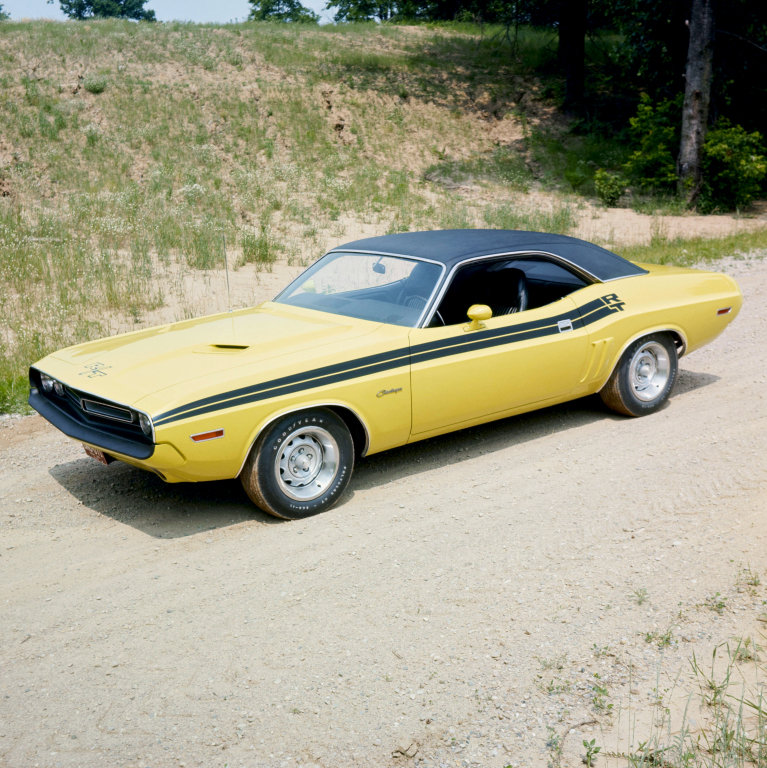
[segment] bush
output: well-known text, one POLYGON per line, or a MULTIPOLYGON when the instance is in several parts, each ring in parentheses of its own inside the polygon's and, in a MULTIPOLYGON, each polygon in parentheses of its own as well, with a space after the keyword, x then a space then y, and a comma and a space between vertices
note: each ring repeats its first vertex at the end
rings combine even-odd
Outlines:
POLYGON ((702 167, 703 185, 699 202, 700 209, 704 212, 710 212, 716 209, 730 210, 747 206, 760 192, 761 185, 767 174, 767 161, 763 153, 762 136, 757 132, 748 134, 740 125, 732 125, 725 119, 721 119, 713 129, 709 131, 704 145, 702 167))
POLYGON ((630 132, 636 149, 623 168, 629 179, 643 189, 672 191, 676 189, 677 178, 675 161, 679 143, 679 132, 681 124, 681 112, 682 96, 672 100, 665 100, 654 104, 647 94, 642 94, 636 116, 630 119, 630 132))
POLYGON ((87 75, 84 80, 83 87, 89 92, 93 94, 100 94, 107 88, 108 82, 106 78, 102 75, 87 75))
POLYGON ((623 193, 626 186, 626 180, 618 174, 611 173, 602 169, 598 169, 595 174, 594 181, 597 196, 607 207, 614 207, 623 193))

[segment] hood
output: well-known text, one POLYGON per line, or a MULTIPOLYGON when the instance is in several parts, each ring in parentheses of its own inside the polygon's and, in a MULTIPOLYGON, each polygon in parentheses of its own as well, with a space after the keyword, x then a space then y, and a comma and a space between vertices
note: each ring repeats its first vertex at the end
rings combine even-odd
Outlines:
POLYGON ((56 352, 40 363, 39 367, 51 375, 60 377, 72 387, 131 405, 143 397, 198 378, 226 374, 238 368, 268 363, 265 368, 273 367, 277 358, 368 334, 380 324, 270 303, 257 308, 181 322, 86 343, 56 352))

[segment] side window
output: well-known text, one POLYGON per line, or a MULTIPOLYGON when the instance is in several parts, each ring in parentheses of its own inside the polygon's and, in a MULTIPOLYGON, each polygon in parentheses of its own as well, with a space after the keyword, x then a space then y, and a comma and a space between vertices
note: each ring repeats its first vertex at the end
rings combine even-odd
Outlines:
POLYGON ((559 264, 541 257, 527 257, 474 263, 460 269, 456 272, 431 321, 430 326, 454 325, 466 322, 468 308, 473 304, 487 304, 491 309, 494 317, 521 312, 550 304, 587 285, 582 278, 559 264))

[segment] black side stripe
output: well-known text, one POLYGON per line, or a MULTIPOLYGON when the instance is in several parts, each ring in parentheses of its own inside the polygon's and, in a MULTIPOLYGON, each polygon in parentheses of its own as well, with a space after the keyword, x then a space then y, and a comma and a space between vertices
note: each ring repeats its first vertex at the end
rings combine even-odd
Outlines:
POLYGON ((173 409, 159 415, 153 422, 157 426, 209 413, 349 380, 423 362, 551 335, 559 334, 558 321, 566 319, 571 320, 573 329, 584 327, 622 309, 622 304, 609 303, 600 297, 579 308, 581 318, 572 318, 572 312, 508 327, 476 332, 467 337, 444 339, 356 359, 280 378, 201 399, 173 409))
POLYGON ((333 384, 371 374, 409 365, 409 358, 405 358, 359 369, 313 379, 307 382, 301 382, 256 393, 193 409, 169 418, 155 421, 155 424, 163 424, 215 411, 252 403, 326 385, 333 384))
MULTIPOLYGON (((191 409, 222 402, 226 400, 238 398, 271 389, 282 387, 335 373, 339 373, 369 365, 405 358, 398 366, 408 364, 409 349, 405 348, 348 361, 292 375, 207 397, 170 410, 157 417, 155 423, 191 409)), ((358 372, 356 375, 365 375, 358 372)))

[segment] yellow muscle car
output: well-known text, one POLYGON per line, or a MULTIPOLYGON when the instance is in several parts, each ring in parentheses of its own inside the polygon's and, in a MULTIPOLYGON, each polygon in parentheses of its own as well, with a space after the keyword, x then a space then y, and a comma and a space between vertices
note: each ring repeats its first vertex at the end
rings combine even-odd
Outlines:
POLYGON ((84 443, 87 452, 104 463, 117 459, 153 472, 168 482, 213 480, 239 477, 250 498, 263 510, 283 518, 302 518, 330 508, 343 494, 358 458, 411 442, 599 392, 607 406, 626 416, 649 415, 664 405, 676 381, 679 358, 716 338, 737 315, 743 300, 736 282, 723 274, 664 266, 634 264, 598 246, 570 237, 521 231, 458 230, 405 233, 360 240, 332 249, 274 299, 259 306, 81 344, 47 356, 30 368, 30 405, 69 437, 84 443))

